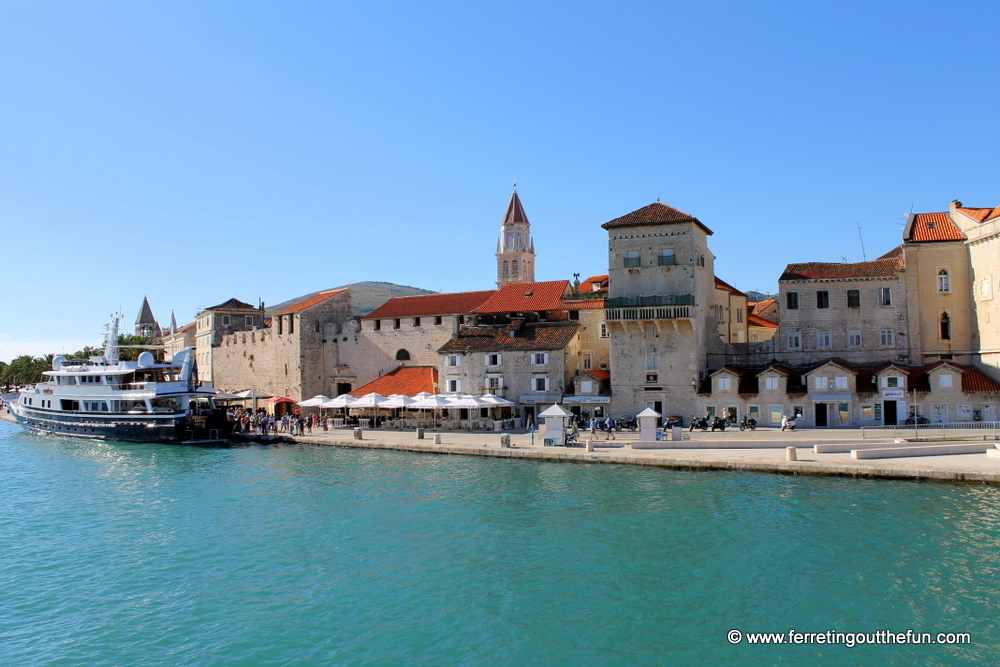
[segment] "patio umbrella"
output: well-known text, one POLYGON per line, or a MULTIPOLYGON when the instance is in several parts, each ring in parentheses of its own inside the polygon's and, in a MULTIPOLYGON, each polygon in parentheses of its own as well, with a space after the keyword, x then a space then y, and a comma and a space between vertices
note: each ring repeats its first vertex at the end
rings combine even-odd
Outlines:
POLYGON ((471 409, 487 407, 493 407, 493 404, 472 396, 464 396, 450 400, 447 407, 471 409))
POLYGON ((349 394, 346 393, 325 402, 320 407, 327 408, 346 408, 353 404, 355 399, 349 394))
POLYGON ((380 403, 378 407, 383 408, 407 408, 412 406, 416 402, 415 399, 402 395, 395 394, 389 397, 384 402, 380 403))
POLYGON ((313 397, 313 398, 302 401, 297 404, 303 407, 317 407, 321 406, 326 402, 330 400, 328 396, 320 394, 313 397))
POLYGON ((375 408, 382 407, 382 405, 387 399, 382 395, 376 392, 372 392, 355 400, 350 406, 352 409, 359 408, 375 408))
POLYGON ((485 394, 478 398, 487 403, 492 407, 511 407, 515 405, 515 403, 506 399, 489 394, 485 394))
POLYGON ((265 400, 275 404, 286 403, 296 403, 292 398, 282 397, 272 397, 265 400))
POLYGON ((451 402, 445 397, 438 395, 431 395, 417 400, 408 407, 414 409, 437 409, 451 407, 451 402))

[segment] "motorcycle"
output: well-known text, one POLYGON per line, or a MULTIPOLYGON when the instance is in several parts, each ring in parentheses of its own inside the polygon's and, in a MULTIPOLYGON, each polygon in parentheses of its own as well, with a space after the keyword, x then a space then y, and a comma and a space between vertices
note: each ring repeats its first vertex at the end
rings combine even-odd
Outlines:
POLYGON ((793 416, 793 418, 782 417, 782 423, 781 430, 795 430, 796 424, 796 420, 793 416))
POLYGON ((716 416, 712 422, 711 431, 717 431, 715 430, 725 431, 728 424, 727 420, 721 417, 716 416))
POLYGON ((905 425, 924 424, 930 423, 926 417, 918 415, 917 416, 911 415, 904 422, 905 425))
POLYGON ((744 416, 739 426, 740 431, 744 431, 748 429, 755 431, 757 424, 756 419, 745 415, 744 416))
POLYGON ((638 423, 635 417, 629 418, 623 418, 616 420, 616 431, 628 430, 633 432, 638 429, 638 423))
POLYGON ((689 431, 693 431, 697 428, 703 431, 707 431, 709 427, 708 417, 692 417, 691 423, 689 431))

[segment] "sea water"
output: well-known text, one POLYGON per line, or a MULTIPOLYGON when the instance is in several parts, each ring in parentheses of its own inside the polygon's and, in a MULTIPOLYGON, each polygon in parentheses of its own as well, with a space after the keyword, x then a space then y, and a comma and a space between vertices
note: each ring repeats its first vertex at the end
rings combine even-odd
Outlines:
POLYGON ((801 664, 821 661, 845 664, 994 663, 1000 653, 998 628, 1000 489, 984 486, 722 472, 695 472, 302 446, 257 446, 228 449, 88 441, 26 435, 16 426, 0 421, 0 665, 271 665, 346 664, 407 665, 522 665, 801 664), (797 632, 969 632, 972 643, 957 645, 752 645, 728 641, 729 631, 786 633, 797 632))

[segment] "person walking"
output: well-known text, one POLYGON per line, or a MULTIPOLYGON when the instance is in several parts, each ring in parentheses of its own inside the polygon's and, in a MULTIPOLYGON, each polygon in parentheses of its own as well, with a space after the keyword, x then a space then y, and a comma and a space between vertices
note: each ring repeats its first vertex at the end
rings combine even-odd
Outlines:
POLYGON ((590 433, 592 439, 596 439, 596 432, 598 425, 598 421, 596 416, 591 418, 590 423, 590 433))
POLYGON ((616 440, 614 433, 614 429, 615 423, 613 418, 611 414, 609 414, 605 422, 605 427, 607 431, 606 441, 610 439, 611 440, 616 440))

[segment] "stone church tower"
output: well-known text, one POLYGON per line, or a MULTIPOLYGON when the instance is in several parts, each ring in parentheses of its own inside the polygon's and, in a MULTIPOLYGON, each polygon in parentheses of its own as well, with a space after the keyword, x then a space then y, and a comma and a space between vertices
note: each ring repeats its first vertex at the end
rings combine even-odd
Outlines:
POLYGON ((147 298, 145 296, 143 302, 136 320, 135 327, 135 334, 138 336, 145 336, 154 339, 159 339, 162 335, 162 331, 153 315, 147 298))
POLYGON ((516 184, 501 225, 496 255, 497 261, 497 279, 496 283, 498 287, 514 282, 535 282, 534 264, 535 256, 530 231, 530 225, 517 193, 516 184))

